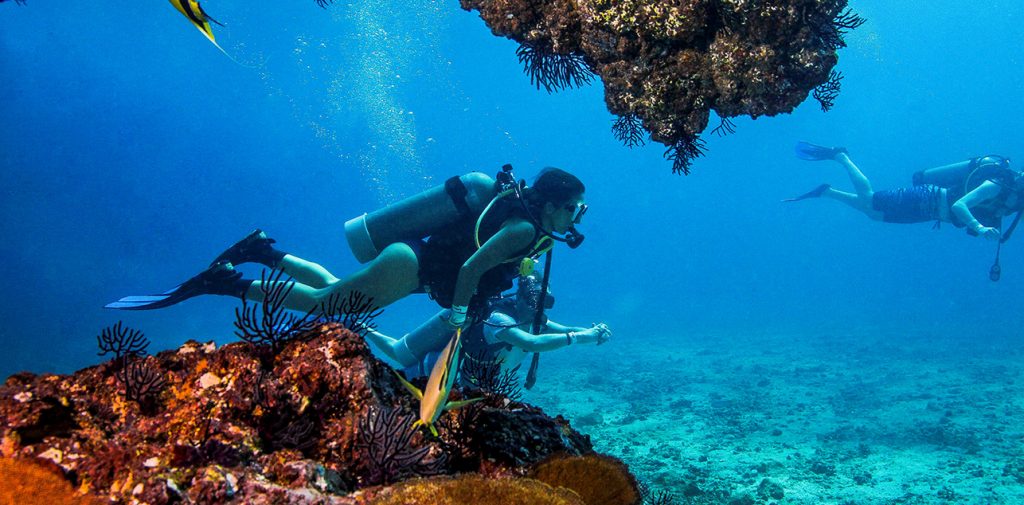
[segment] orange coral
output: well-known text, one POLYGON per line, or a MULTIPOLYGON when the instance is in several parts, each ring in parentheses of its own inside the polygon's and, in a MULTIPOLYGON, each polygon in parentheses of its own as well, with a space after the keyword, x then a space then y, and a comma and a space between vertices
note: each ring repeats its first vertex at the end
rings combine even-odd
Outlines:
POLYGON ((555 487, 567 488, 576 491, 587 505, 630 505, 640 503, 641 499, 637 483, 625 464, 613 457, 597 454, 581 456, 555 456, 537 465, 531 473, 531 477, 555 487))
POLYGON ((0 458, 0 505, 97 505, 99 501, 87 496, 78 496, 68 481, 41 466, 31 462, 6 458, 0 458))
POLYGON ((440 477, 407 481, 384 490, 368 503, 372 505, 396 505, 419 504, 444 505, 587 505, 574 493, 565 489, 553 488, 539 481, 525 478, 505 479, 489 479, 476 474, 466 474, 456 477, 440 477))

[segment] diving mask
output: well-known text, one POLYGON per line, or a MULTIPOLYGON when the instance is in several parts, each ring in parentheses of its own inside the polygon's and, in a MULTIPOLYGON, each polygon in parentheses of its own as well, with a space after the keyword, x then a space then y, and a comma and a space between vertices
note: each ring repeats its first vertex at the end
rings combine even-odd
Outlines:
POLYGON ((573 212, 572 215, 572 223, 577 225, 581 223, 583 217, 588 209, 588 207, 585 203, 579 202, 572 204, 574 203, 567 204, 564 208, 573 212))

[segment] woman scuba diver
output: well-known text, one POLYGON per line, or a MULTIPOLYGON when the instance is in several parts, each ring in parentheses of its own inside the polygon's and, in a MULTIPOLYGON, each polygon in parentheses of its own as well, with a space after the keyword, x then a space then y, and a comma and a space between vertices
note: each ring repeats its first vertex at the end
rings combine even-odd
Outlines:
MULTIPOLYGON (((463 359, 498 363, 504 371, 510 371, 519 366, 530 353, 548 352, 575 344, 602 344, 611 338, 612 332, 604 322, 587 327, 563 325, 542 314, 554 306, 554 297, 549 291, 542 296, 542 282, 535 274, 519 277, 515 291, 512 295, 489 298, 485 313, 463 331, 463 359), (543 316, 534 334, 530 329, 538 310, 543 316)), ((446 308, 409 333, 399 338, 391 337, 372 328, 367 328, 366 338, 384 354, 405 368, 407 377, 426 375, 433 365, 429 363, 432 353, 439 353, 449 340, 450 332, 443 331, 450 313, 446 308)))
POLYGON ((558 168, 545 168, 530 187, 517 182, 506 164, 496 182, 480 172, 451 178, 443 185, 346 223, 346 235, 357 258, 368 266, 341 280, 320 265, 276 249, 273 240, 258 229, 220 254, 206 270, 178 286, 160 295, 126 297, 105 307, 114 309, 145 310, 166 307, 195 296, 209 294, 233 296, 260 303, 275 286, 263 286, 263 281, 244 278, 233 266, 253 262, 280 269, 295 281, 282 304, 285 308, 309 313, 322 308, 333 295, 343 300, 356 293, 368 296, 376 307, 384 307, 412 293, 424 292, 452 313, 447 322, 451 327, 464 327, 471 310, 482 311, 486 299, 510 288, 516 275, 531 268, 533 261, 560 240, 577 247, 583 238, 575 229, 587 209, 584 200, 585 187, 578 178, 558 168))

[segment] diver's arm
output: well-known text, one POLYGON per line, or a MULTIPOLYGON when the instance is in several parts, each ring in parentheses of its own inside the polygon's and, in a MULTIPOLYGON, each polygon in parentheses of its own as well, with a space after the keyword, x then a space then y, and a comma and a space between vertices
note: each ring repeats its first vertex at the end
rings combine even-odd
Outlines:
POLYGON ((595 324, 591 327, 574 327, 566 326, 549 320, 543 331, 555 333, 567 333, 571 331, 578 333, 584 332, 593 329, 599 330, 596 337, 596 342, 599 346, 611 338, 612 332, 605 323, 599 323, 595 324))
POLYGON ((590 328, 579 331, 574 331, 562 333, 546 333, 535 335, 517 327, 511 327, 500 332, 495 336, 500 340, 529 352, 543 352, 566 347, 572 344, 584 344, 597 342, 602 331, 598 328, 590 328))
POLYGON ((584 327, 566 326, 548 319, 548 321, 545 326, 545 330, 554 333, 566 333, 570 331, 580 332, 588 329, 584 327))
POLYGON ((480 280, 484 273, 509 259, 516 253, 528 247, 534 236, 534 229, 531 224, 523 220, 510 220, 493 236, 484 243, 462 266, 459 272, 453 297, 453 306, 467 307, 474 293, 480 280))
POLYGON ((998 196, 1001 191, 1001 187, 995 183, 990 181, 986 181, 976 188, 956 201, 951 207, 953 214, 966 226, 968 230, 972 230, 980 236, 993 240, 998 239, 1000 235, 1000 231, 996 228, 984 226, 975 218, 970 209, 978 205, 988 201, 998 196))

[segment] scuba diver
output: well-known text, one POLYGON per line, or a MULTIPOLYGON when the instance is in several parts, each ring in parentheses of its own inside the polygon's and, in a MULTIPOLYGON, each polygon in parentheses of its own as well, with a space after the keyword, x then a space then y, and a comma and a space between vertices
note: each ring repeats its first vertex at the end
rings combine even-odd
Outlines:
POLYGON ((871 219, 895 223, 913 223, 935 221, 937 226, 942 222, 948 222, 959 228, 965 228, 969 235, 982 237, 997 242, 997 251, 988 275, 991 281, 998 282, 1001 275, 1000 258, 1001 246, 1009 239, 1024 213, 1024 174, 1010 168, 1010 160, 1004 156, 990 155, 916 172, 912 176, 912 187, 881 191, 874 191, 869 180, 853 162, 844 147, 824 147, 800 141, 796 146, 797 157, 809 161, 833 160, 839 163, 845 168, 856 193, 837 190, 824 183, 809 192, 783 201, 788 202, 820 197, 837 200, 865 214, 871 219), (1002 218, 1012 213, 1017 213, 1009 227, 1002 228, 1002 218))
POLYGON ((112 309, 145 310, 170 306, 201 294, 227 295, 261 303, 276 286, 262 286, 263 281, 243 278, 236 265, 253 262, 281 270, 295 282, 282 303, 285 308, 307 313, 322 308, 334 296, 344 299, 356 293, 367 296, 378 309, 414 293, 425 293, 451 312, 446 321, 449 330, 465 326, 470 315, 482 313, 486 299, 511 288, 514 277, 531 269, 537 258, 550 251, 556 241, 565 242, 572 248, 578 247, 584 238, 576 229, 588 207, 584 202, 585 185, 573 175, 558 168, 544 168, 529 188, 524 181, 516 181, 510 165, 505 165, 496 180, 477 172, 449 179, 444 184, 345 223, 345 235, 356 258, 368 266, 341 280, 321 266, 274 248, 275 241, 258 229, 223 252, 204 271, 176 287, 159 295, 126 297, 105 306, 112 309))
MULTIPOLYGON (((536 334, 532 333, 530 327, 538 313, 554 306, 554 296, 542 289, 542 283, 535 274, 519 277, 515 294, 490 298, 487 303, 487 316, 472 323, 463 333, 463 359, 499 363, 503 371, 509 371, 520 365, 529 353, 539 353, 564 348, 574 344, 602 344, 611 338, 612 332, 604 322, 590 327, 565 326, 543 316, 536 334)), ((423 361, 433 353, 439 352, 448 341, 448 334, 436 331, 440 322, 448 318, 447 310, 443 310, 417 328, 397 340, 374 329, 367 328, 366 338, 387 356, 405 368, 407 377, 425 375, 432 365, 423 361)))
POLYGON ((913 187, 881 191, 874 191, 869 180, 853 162, 844 147, 824 147, 800 141, 796 147, 797 157, 809 161, 832 160, 844 166, 856 193, 838 190, 827 184, 822 184, 809 192, 783 201, 790 202, 819 197, 837 200, 863 213, 872 219, 891 223, 948 222, 959 228, 965 228, 968 234, 994 240, 1007 239, 1017 221, 1003 233, 1001 225, 1002 217, 1024 210, 1024 178, 1009 167, 1010 159, 1001 156, 991 155, 913 173, 913 187))

